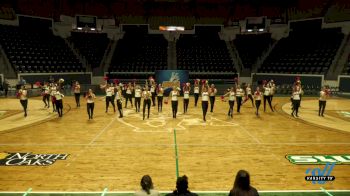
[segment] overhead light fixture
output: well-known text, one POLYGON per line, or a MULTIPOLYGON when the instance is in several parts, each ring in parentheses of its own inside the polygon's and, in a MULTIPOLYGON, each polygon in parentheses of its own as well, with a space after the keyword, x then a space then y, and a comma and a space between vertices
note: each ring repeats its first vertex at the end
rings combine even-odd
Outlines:
POLYGON ((93 31, 97 30, 95 28, 91 28, 92 32, 93 31))
POLYGON ((81 30, 82 30, 82 27, 79 27, 76 29, 81 30))
POLYGON ((247 29, 247 32, 253 32, 253 30, 251 29, 247 29))
POLYGON ((261 28, 260 30, 259 28, 259 32, 263 32, 265 30, 261 28))

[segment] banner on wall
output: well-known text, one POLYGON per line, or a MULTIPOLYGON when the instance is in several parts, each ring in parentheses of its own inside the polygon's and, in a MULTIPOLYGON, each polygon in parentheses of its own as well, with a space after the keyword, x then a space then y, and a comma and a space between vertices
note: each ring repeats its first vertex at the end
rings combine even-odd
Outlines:
POLYGON ((180 87, 182 86, 180 85, 189 81, 189 72, 186 70, 157 70, 155 74, 157 84, 162 84, 162 85, 166 94, 170 92, 173 86, 180 87))

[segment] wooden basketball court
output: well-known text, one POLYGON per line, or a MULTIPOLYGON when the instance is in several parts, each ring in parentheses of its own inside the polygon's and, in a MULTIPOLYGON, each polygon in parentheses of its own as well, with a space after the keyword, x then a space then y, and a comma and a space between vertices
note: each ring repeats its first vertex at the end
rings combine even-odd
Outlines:
MULTIPOLYGON (((58 160, 49 166, 0 166, 0 191, 24 191, 30 188, 36 191, 99 191, 107 187, 112 191, 131 191, 139 189, 140 178, 145 174, 150 174, 157 190, 171 190, 175 188, 176 174, 174 144, 174 128, 176 130, 180 175, 186 174, 189 178, 190 190, 227 191, 232 187, 235 175, 238 170, 243 169, 250 171, 252 184, 259 190, 318 190, 321 185, 305 181, 305 171, 309 168, 323 167, 323 165, 296 165, 289 162, 284 156, 291 154, 350 154, 350 100, 336 98, 328 100, 324 118, 318 116, 318 98, 303 98, 299 119, 290 117, 290 105, 288 97, 273 98, 275 113, 268 108, 265 114, 261 106, 261 117, 256 117, 250 102, 246 102, 241 110, 241 114, 236 114, 236 105, 233 119, 227 117, 228 103, 217 98, 214 113, 209 113, 205 124, 202 120, 201 107, 195 108, 193 99, 191 99, 188 114, 182 114, 182 100, 180 101, 178 119, 172 119, 170 105, 164 105, 162 113, 158 114, 155 107, 150 108, 152 113, 149 120, 142 120, 142 114, 135 113, 134 108, 124 109, 125 118, 118 118, 118 113, 114 113, 110 106, 109 113, 105 114, 105 104, 102 96, 96 101, 94 120, 88 120, 84 99, 81 108, 75 108, 74 97, 65 97, 64 102, 64 114, 61 119, 51 109, 44 109, 44 105, 40 98, 30 98, 28 117, 24 119, 19 101, 15 99, 0 99, 0 159, 11 153, 56 154, 69 154, 66 160, 58 160)), ((332 174, 336 177, 335 181, 323 184, 322 188, 335 190, 350 189, 350 165, 335 165, 332 174)))

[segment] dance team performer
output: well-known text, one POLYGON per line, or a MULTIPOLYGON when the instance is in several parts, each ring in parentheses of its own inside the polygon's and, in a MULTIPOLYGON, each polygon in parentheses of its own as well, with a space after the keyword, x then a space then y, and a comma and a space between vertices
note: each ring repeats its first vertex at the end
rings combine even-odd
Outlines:
POLYGON ((114 112, 115 112, 115 106, 113 98, 114 98, 113 93, 114 95, 114 87, 111 87, 106 80, 106 84, 102 85, 100 85, 100 88, 105 90, 106 95, 105 100, 106 104, 106 108, 105 113, 109 112, 108 111, 109 105, 110 102, 112 104, 114 112))
POLYGON ((96 97, 92 90, 93 89, 89 89, 85 96, 85 97, 87 104, 87 111, 89 118, 90 119, 88 120, 93 119, 94 107, 94 101, 96 97))
POLYGON ((327 99, 328 98, 330 93, 329 88, 328 90, 325 86, 323 87, 322 88, 320 92, 319 103, 319 108, 318 115, 324 117, 324 113, 326 105, 327 99))
POLYGON ((125 98, 126 98, 125 104, 125 108, 127 108, 128 99, 129 101, 130 99, 131 107, 132 109, 133 107, 132 96, 134 89, 133 84, 132 86, 131 82, 129 82, 126 88, 125 98))
POLYGON ((57 90, 57 85, 54 81, 53 83, 50 83, 49 94, 50 92, 51 99, 53 110, 53 112, 56 112, 56 106, 55 102, 56 102, 55 94, 57 90))
POLYGON ((195 107, 197 107, 197 103, 199 98, 200 89, 199 85, 200 79, 196 79, 194 83, 194 93, 195 103, 195 107))
POLYGON ((158 106, 158 112, 162 112, 163 100, 164 92, 164 88, 163 90, 162 84, 159 84, 156 90, 158 106))
POLYGON ((228 117, 229 115, 232 119, 233 117, 233 111, 235 99, 236 96, 235 89, 234 87, 231 87, 228 92, 224 95, 222 96, 226 97, 224 96, 228 96, 229 108, 228 113, 228 117))
POLYGON ((150 86, 151 84, 150 90, 152 97, 151 95, 152 101, 152 105, 154 108, 155 104, 156 90, 156 84, 153 78, 151 76, 150 81, 150 86))
POLYGON ((76 81, 73 86, 73 90, 75 98, 76 104, 77 109, 79 106, 80 108, 80 101, 81 87, 78 81, 76 81))
POLYGON ((60 91, 61 91, 61 89, 57 89, 57 90, 54 95, 55 97, 56 110, 60 118, 61 117, 63 116, 63 100, 62 100, 64 96, 60 91))
POLYGON ((202 85, 201 93, 202 103, 202 109, 203 117, 203 121, 206 122, 206 115, 208 110, 209 100, 208 84, 205 82, 203 82, 202 85))
POLYGON ((127 85, 126 84, 124 85, 123 83, 119 83, 119 87, 120 86, 122 90, 122 94, 125 98, 126 96, 127 85))
POLYGON ((44 107, 47 108, 45 107, 49 108, 50 106, 50 92, 49 94, 50 88, 48 82, 45 82, 43 86, 42 87, 42 91, 43 101, 45 105, 44 107))
POLYGON ((304 94, 303 90, 300 77, 298 77, 300 76, 296 77, 294 86, 295 84, 295 86, 299 86, 301 92, 300 97, 300 103, 299 108, 301 105, 301 103, 303 92, 304 94))
POLYGON ((263 96, 264 102, 264 112, 266 112, 266 101, 267 101, 272 112, 274 112, 273 107, 272 109, 271 96, 271 89, 269 85, 270 84, 265 83, 267 82, 265 80, 263 87, 264 92, 263 96))
POLYGON ((187 113, 189 102, 190 94, 189 96, 191 88, 190 85, 190 83, 186 83, 183 88, 184 99, 183 102, 184 114, 187 113))
POLYGON ((178 97, 180 94, 180 93, 177 87, 175 86, 173 86, 172 90, 169 95, 169 99, 171 96, 171 100, 172 110, 173 118, 176 119, 176 116, 178 108, 178 97))
POLYGON ((261 94, 260 89, 261 88, 257 87, 255 92, 254 93, 255 104, 256 110, 255 114, 258 116, 259 116, 259 108, 261 104, 262 92, 261 94))
POLYGON ((295 85, 297 86, 294 86, 292 94, 293 104, 293 110, 291 114, 294 117, 299 117, 298 114, 299 109, 300 105, 300 101, 301 97, 300 96, 302 92, 301 91, 301 87, 299 85, 295 85))
MULTIPOLYGON (((251 100, 253 106, 256 110, 255 113, 258 117, 262 99, 264 99, 264 111, 266 111, 266 100, 268 103, 272 112, 273 110, 272 103, 274 92, 276 88, 273 79, 271 81, 263 85, 263 90, 262 92, 258 86, 252 94, 251 85, 247 84, 245 90, 247 97, 244 102, 251 100)), ((126 95, 132 104, 132 91, 135 97, 136 112, 140 112, 141 99, 144 98, 143 109, 143 120, 146 116, 146 107, 147 109, 147 118, 149 118, 152 98, 152 94, 147 83, 143 92, 139 85, 129 83, 126 87, 126 95)), ((58 81, 58 83, 51 83, 45 82, 42 87, 44 107, 50 108, 49 100, 51 94, 53 102, 54 110, 58 112, 59 117, 63 117, 63 101, 64 95, 61 88, 56 85, 58 84, 62 85, 62 81, 58 81)), ((214 84, 208 85, 208 81, 202 81, 202 88, 200 89, 198 85, 198 80, 195 81, 194 88, 194 93, 198 95, 201 91, 201 100, 203 119, 205 122, 208 109, 209 101, 211 105, 211 112, 214 108, 215 98, 217 91, 214 84)), ((114 101, 116 101, 119 112, 119 118, 123 117, 122 105, 121 104, 123 100, 122 91, 122 87, 114 87, 114 83, 106 83, 107 84, 99 86, 106 91, 106 111, 108 113, 109 103, 111 103, 115 113, 115 108, 114 101), (113 91, 115 95, 115 100, 112 99, 113 91)), ((228 97, 229 108, 227 115, 233 118, 233 112, 235 101, 237 101, 237 113, 240 113, 244 91, 238 84, 237 87, 231 87, 228 92, 223 95, 223 97, 228 97)), ((295 117, 299 117, 299 112, 301 97, 303 92, 300 80, 297 79, 293 88, 291 97, 293 106, 291 116, 295 117)), ((327 100, 330 94, 329 89, 323 86, 319 94, 319 106, 318 115, 324 117, 324 114, 327 100)), ((89 119, 93 119, 94 108, 96 96, 90 88, 85 97, 87 104, 87 111, 89 119)), ((180 89, 174 86, 170 93, 173 118, 176 118, 178 109, 178 98, 180 95, 180 89)), ((28 100, 28 93, 24 86, 22 86, 17 95, 23 108, 25 118, 27 116, 28 100)), ((164 89, 160 83, 155 89, 155 94, 157 98, 158 112, 162 111, 163 98, 164 94, 164 89)), ((189 94, 191 91, 190 83, 186 83, 182 89, 184 93, 184 103, 183 101, 184 114, 187 113, 189 104, 189 94)), ((80 86, 79 82, 75 82, 74 88, 75 100, 78 108, 80 106, 80 86)))
POLYGON ((25 85, 22 85, 20 90, 19 90, 17 95, 20 101, 21 106, 22 105, 24 113, 24 117, 27 117, 27 113, 28 99, 28 91, 26 89, 25 85))
POLYGON ((276 86, 274 82, 274 80, 270 80, 269 83, 270 88, 271 90, 270 94, 271 98, 270 96, 271 102, 272 106, 274 104, 272 104, 274 93, 275 95, 276 90, 276 86))
MULTIPOLYGON (((296 77, 295 80, 294 84, 293 85, 293 90, 296 86, 297 86, 301 89, 300 100, 300 104, 301 102, 301 100, 303 92, 301 84, 300 77, 296 77)), ((293 111, 293 93, 292 94, 290 98, 291 104, 291 108, 293 111)), ((292 93, 293 91, 292 89, 292 93)), ((299 106, 300 108, 300 105, 299 106)))
POLYGON ((142 90, 140 86, 141 85, 136 85, 135 88, 134 92, 135 102, 134 100, 135 104, 136 112, 140 112, 141 99, 142 95, 142 90))
POLYGON ((215 102, 215 98, 217 91, 217 89, 216 89, 214 84, 211 84, 211 85, 208 91, 209 91, 210 104, 211 108, 210 112, 213 112, 215 102))
POLYGON ((148 118, 149 118, 151 103, 151 97, 152 95, 150 91, 149 90, 148 84, 146 82, 146 85, 143 92, 142 91, 142 96, 144 101, 143 102, 143 121, 145 118, 145 110, 147 106, 147 112, 148 110, 147 117, 148 118))
POLYGON ((244 92, 240 85, 239 84, 235 85, 237 86, 236 89, 236 93, 237 109, 237 113, 240 113, 240 109, 242 105, 242 97, 244 96, 244 92))
POLYGON ((119 82, 115 79, 111 84, 110 82, 110 87, 112 94, 112 95, 111 99, 113 104, 115 103, 115 96, 116 88, 115 84, 116 84, 119 82))
POLYGON ((254 105, 254 101, 252 93, 251 85, 249 84, 248 83, 245 89, 245 92, 246 96, 244 102, 243 100, 242 106, 249 98, 251 101, 253 109, 255 107, 254 105))
MULTIPOLYGON (((119 112, 119 118, 123 118, 122 103, 122 92, 121 87, 117 86, 116 88, 115 95, 115 102, 117 103, 117 107, 119 112)), ((131 99, 131 94, 130 96, 130 101, 131 99)))

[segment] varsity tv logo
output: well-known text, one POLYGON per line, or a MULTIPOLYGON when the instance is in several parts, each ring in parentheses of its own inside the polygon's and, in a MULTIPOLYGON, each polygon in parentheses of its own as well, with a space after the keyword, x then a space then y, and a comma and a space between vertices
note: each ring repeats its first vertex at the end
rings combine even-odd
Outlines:
POLYGON ((66 160, 66 158, 70 155, 68 154, 42 154, 22 153, 0 153, 0 166, 46 166, 54 164, 57 160, 66 160))
POLYGON ((327 163, 324 168, 325 169, 315 168, 312 171, 309 167, 305 172, 307 176, 305 176, 305 180, 308 181, 312 181, 313 184, 316 184, 316 182, 319 184, 324 184, 328 181, 333 181, 335 180, 335 176, 331 176, 331 173, 335 165, 335 163, 330 164, 328 163, 327 163), (310 174, 311 172, 311 175, 307 175, 310 174))
POLYGON ((324 184, 328 181, 334 181, 336 176, 332 176, 331 173, 336 164, 339 165, 350 164, 350 155, 286 155, 286 157, 291 163, 299 165, 325 165, 324 168, 313 168, 315 169, 308 168, 305 172, 307 176, 305 176, 305 181, 310 181, 314 184, 318 183, 319 184, 324 184))

